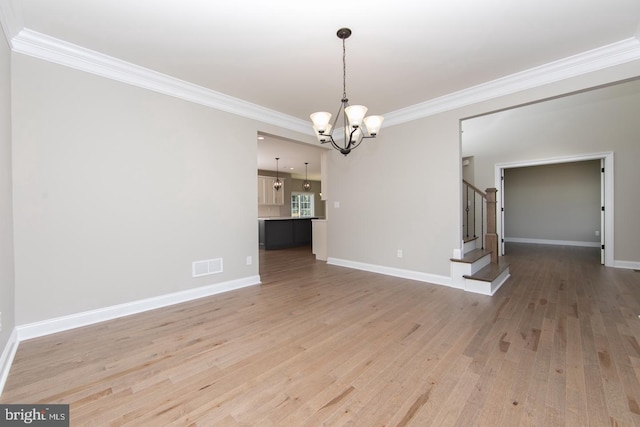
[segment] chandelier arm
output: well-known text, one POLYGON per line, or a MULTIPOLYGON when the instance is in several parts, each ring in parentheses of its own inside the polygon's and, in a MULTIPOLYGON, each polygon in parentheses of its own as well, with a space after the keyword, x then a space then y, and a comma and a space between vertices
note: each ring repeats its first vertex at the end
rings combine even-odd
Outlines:
POLYGON ((331 135, 329 135, 329 141, 325 141, 326 144, 326 142, 330 142, 334 149, 341 152, 342 154, 347 155, 351 150, 347 144, 346 142, 344 147, 339 146, 331 135))
POLYGON ((343 115, 342 113, 343 123, 344 145, 344 149, 349 149, 350 145, 351 137, 355 129, 350 132, 349 130, 350 128, 348 118, 346 112, 346 108, 348 105, 348 101, 345 97, 342 102, 342 109, 343 115), (347 138, 347 134, 350 136, 347 138))
POLYGON ((362 141, 365 138, 361 131, 360 133, 360 137, 357 141, 353 141, 353 134, 359 129, 354 129, 349 136, 349 148, 353 149, 352 150, 358 146, 362 141))
POLYGON ((355 144, 351 147, 352 150, 358 147, 362 141, 362 137, 359 142, 355 144))
POLYGON ((359 129, 357 128, 353 128, 349 135, 349 140, 347 144, 346 145, 347 148, 354 148, 361 142, 361 140, 357 142, 357 145, 355 141, 353 141, 353 136, 356 132, 359 129))
POLYGON ((344 101, 341 101, 340 106, 336 115, 334 119, 330 134, 331 135, 333 135, 333 133, 336 128, 337 122, 340 117, 341 112, 343 111, 344 107, 346 101, 342 100, 344 101))
POLYGON ((330 136, 330 141, 332 145, 335 149, 339 151, 343 149, 343 147, 341 147, 337 144, 332 136, 330 136))

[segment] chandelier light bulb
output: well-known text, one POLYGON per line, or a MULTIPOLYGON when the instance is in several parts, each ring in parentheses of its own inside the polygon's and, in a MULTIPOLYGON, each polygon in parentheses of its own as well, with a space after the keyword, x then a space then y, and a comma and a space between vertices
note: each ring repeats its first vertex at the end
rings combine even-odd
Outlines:
POLYGON ((384 117, 379 115, 372 116, 368 116, 363 119, 366 129, 369 135, 373 137, 377 135, 381 127, 384 117))
POLYGON ((328 127, 330 127, 329 123, 331 118, 331 114, 327 112, 317 112, 310 115, 310 117, 314 125, 314 129, 320 134, 329 133, 328 127))
POLYGON ((345 108, 345 112, 347 116, 350 127, 355 128, 360 127, 367 111, 367 107, 360 105, 352 105, 345 108))
POLYGON ((318 139, 321 143, 324 143, 329 141, 329 136, 331 132, 332 128, 332 124, 328 124, 326 127, 325 131, 322 133, 319 132, 316 126, 312 126, 318 139))

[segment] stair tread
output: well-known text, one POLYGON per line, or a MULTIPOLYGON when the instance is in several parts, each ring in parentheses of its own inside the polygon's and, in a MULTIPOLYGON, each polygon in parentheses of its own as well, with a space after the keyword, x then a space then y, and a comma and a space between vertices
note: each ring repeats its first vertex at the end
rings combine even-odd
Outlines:
POLYGON ((475 249, 465 254, 461 259, 452 258, 451 261, 465 263, 472 263, 480 259, 488 254, 492 252, 484 249, 475 249))
POLYGON ((501 275, 509 266, 509 264, 505 262, 499 262, 497 263, 491 263, 474 274, 472 275, 464 275, 463 277, 468 279, 491 282, 501 275))

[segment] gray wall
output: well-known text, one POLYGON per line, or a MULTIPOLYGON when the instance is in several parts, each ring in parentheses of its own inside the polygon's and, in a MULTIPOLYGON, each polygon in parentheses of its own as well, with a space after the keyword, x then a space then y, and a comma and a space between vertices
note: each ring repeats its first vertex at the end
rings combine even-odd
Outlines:
MULTIPOLYGON (((538 143, 532 144, 532 135, 555 130, 547 126, 520 128, 514 124, 505 132, 500 127, 500 123, 493 123, 478 141, 490 149, 487 153, 479 149, 461 150, 461 138, 467 141, 467 129, 460 135, 460 120, 529 103, 640 75, 640 61, 622 65, 506 95, 409 122, 395 125, 387 122, 377 139, 368 141, 346 158, 333 150, 328 157, 327 214, 329 220, 328 243, 328 257, 421 273, 431 281, 450 277, 450 259, 455 249, 460 249, 462 239, 461 222, 461 158, 474 155, 475 183, 479 188, 494 187, 493 172, 495 163, 615 149, 616 153, 616 228, 615 255, 627 260, 640 262, 640 247, 637 243, 637 236, 620 236, 626 230, 633 229, 640 214, 637 201, 631 195, 640 180, 640 169, 636 165, 640 156, 637 113, 638 109, 637 98, 632 96, 624 101, 622 111, 616 110, 619 102, 610 103, 605 94, 595 93, 592 102, 599 106, 588 117, 580 114, 568 121, 566 131, 577 142, 569 145, 542 137, 538 143), (618 123, 632 123, 619 128, 610 124, 603 130, 597 128, 613 115, 617 115, 618 123), (396 249, 403 249, 403 259, 396 256, 396 249)), ((522 113, 533 121, 544 112, 546 105, 540 105, 541 112, 522 113)), ((576 110, 591 109, 588 102, 576 110)), ((553 124, 562 127, 565 116, 553 124)))
POLYGON ((570 244, 585 246, 598 244, 600 237, 596 236, 595 231, 601 232, 600 226, 601 202, 601 183, 600 160, 506 169, 504 175, 505 240, 535 240, 572 242, 570 244))
POLYGON ((376 139, 368 140, 346 157, 333 149, 329 158, 329 199, 327 207, 329 222, 328 257, 437 276, 432 280, 445 280, 449 279, 451 250, 458 246, 461 239, 460 191, 461 173, 461 160, 457 138, 458 120, 453 114, 444 114, 385 128, 376 139), (397 249, 403 250, 403 258, 397 258, 397 249))
POLYGON ((640 158, 640 121, 637 116, 640 109, 640 80, 601 88, 470 119, 463 122, 462 156, 474 156, 476 186, 483 188, 495 186, 495 165, 504 163, 533 161, 610 152, 614 152, 614 257, 616 261, 640 262, 640 247, 638 243, 637 220, 640 216, 640 204, 637 197, 640 172, 638 165, 640 158))
POLYGON ((16 312, 19 325, 258 275, 258 248, 256 170, 257 146, 256 134, 260 130, 304 141, 305 135, 291 135, 251 120, 16 53, 13 65, 14 113, 14 184, 16 283, 16 312), (192 279, 192 261, 219 257, 224 259, 224 273, 192 279), (246 265, 246 256, 253 256, 253 265, 246 265))
POLYGON ((9 47, 4 36, 4 32, 0 28, 0 311, 2 315, 2 330, 0 334, 0 349, 4 349, 15 325, 14 302, 15 283, 14 276, 13 223, 12 190, 12 170, 11 155, 12 151, 11 136, 12 132, 11 117, 11 56, 9 47))

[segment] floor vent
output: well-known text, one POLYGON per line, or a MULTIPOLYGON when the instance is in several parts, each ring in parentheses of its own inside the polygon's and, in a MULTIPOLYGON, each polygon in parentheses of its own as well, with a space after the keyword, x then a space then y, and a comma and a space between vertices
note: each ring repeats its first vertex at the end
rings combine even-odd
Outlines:
POLYGON ((222 258, 208 260, 196 261, 192 263, 192 277, 196 277, 218 273, 221 273, 223 270, 223 262, 222 258))

